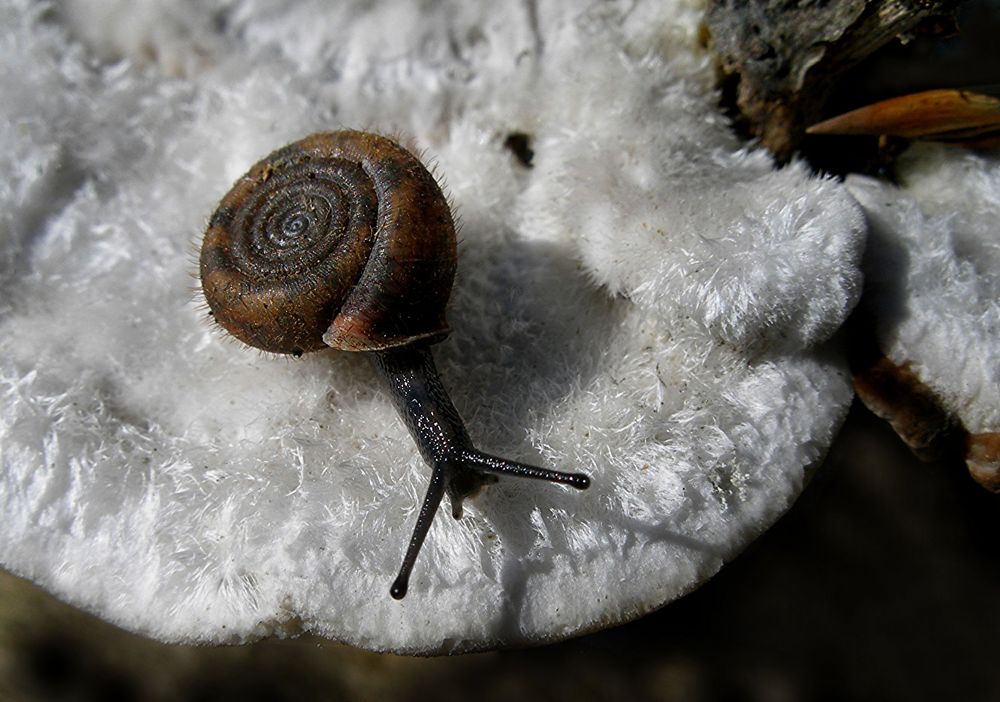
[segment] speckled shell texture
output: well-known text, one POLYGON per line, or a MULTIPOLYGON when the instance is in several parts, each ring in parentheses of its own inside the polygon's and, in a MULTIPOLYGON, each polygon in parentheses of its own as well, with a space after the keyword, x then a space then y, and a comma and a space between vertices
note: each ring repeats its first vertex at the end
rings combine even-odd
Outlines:
POLYGON ((297 355, 324 348, 352 351, 374 351, 443 338, 447 333, 445 311, 456 268, 455 230, 448 205, 433 177, 414 156, 388 138, 369 133, 347 130, 314 134, 279 149, 253 166, 230 190, 212 216, 201 247, 200 278, 213 318, 235 337, 260 350, 297 355))

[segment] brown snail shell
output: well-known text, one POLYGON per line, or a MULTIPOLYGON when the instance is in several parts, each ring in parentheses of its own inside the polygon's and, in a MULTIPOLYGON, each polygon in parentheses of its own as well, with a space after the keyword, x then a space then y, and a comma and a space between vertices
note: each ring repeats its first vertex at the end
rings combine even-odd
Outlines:
POLYGON ((210 220, 201 251, 200 273, 205 296, 214 318, 222 327, 247 344, 268 351, 295 355, 328 347, 351 351, 375 351, 406 345, 418 340, 438 341, 448 333, 445 312, 456 268, 456 234, 447 201, 430 172, 411 154, 387 137, 356 131, 317 133, 275 151, 253 166, 226 195, 210 220))

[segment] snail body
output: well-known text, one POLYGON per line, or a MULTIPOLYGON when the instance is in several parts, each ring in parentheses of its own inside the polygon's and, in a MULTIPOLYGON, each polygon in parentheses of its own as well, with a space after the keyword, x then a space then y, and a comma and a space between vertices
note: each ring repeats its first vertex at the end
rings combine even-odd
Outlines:
POLYGON ((450 494, 453 516, 461 517, 463 500, 504 474, 565 484, 582 490, 590 485, 588 476, 528 466, 477 451, 435 368, 430 345, 444 339, 448 332, 445 314, 457 263, 455 228, 447 201, 433 177, 416 157, 387 137, 356 131, 317 133, 277 150, 253 166, 220 202, 204 235, 200 259, 200 281, 212 315, 223 328, 248 345, 270 352, 296 355, 325 348, 368 353, 432 474, 399 574, 389 591, 396 600, 404 597, 413 566, 444 494, 450 494))

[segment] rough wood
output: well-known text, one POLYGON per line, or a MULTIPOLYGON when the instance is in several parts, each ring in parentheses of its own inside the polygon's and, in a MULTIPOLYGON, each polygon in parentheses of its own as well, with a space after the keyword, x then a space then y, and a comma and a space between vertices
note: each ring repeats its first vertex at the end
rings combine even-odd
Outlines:
POLYGON ((808 124, 817 121, 836 78, 886 43, 909 32, 932 19, 950 18, 958 0, 846 0, 834 3, 813 2, 799 3, 782 0, 710 0, 705 19, 711 46, 718 56, 723 72, 737 83, 735 101, 748 129, 782 161, 787 160, 798 147, 808 124))

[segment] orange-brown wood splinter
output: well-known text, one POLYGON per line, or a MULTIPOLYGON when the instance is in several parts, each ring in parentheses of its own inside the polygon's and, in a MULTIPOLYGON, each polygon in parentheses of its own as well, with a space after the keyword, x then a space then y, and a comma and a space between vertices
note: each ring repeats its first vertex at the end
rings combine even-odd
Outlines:
POLYGON ((806 132, 815 135, 881 135, 958 144, 979 148, 991 148, 1000 143, 1000 99, 997 86, 988 86, 981 88, 931 90, 892 98, 859 108, 810 126, 806 132))
POLYGON ((201 285, 213 317, 227 331, 250 346, 277 353, 296 355, 325 348, 367 353, 392 395, 394 404, 431 469, 430 484, 391 593, 396 600, 405 596, 411 571, 444 494, 449 493, 455 518, 461 516, 463 500, 504 474, 537 479, 584 489, 590 485, 587 475, 536 468, 479 452, 474 446, 437 373, 429 346, 448 335, 445 312, 456 268, 456 236, 448 204, 433 177, 413 155, 388 138, 355 130, 314 134, 276 151, 252 167, 221 201, 205 233, 200 260, 201 285))

